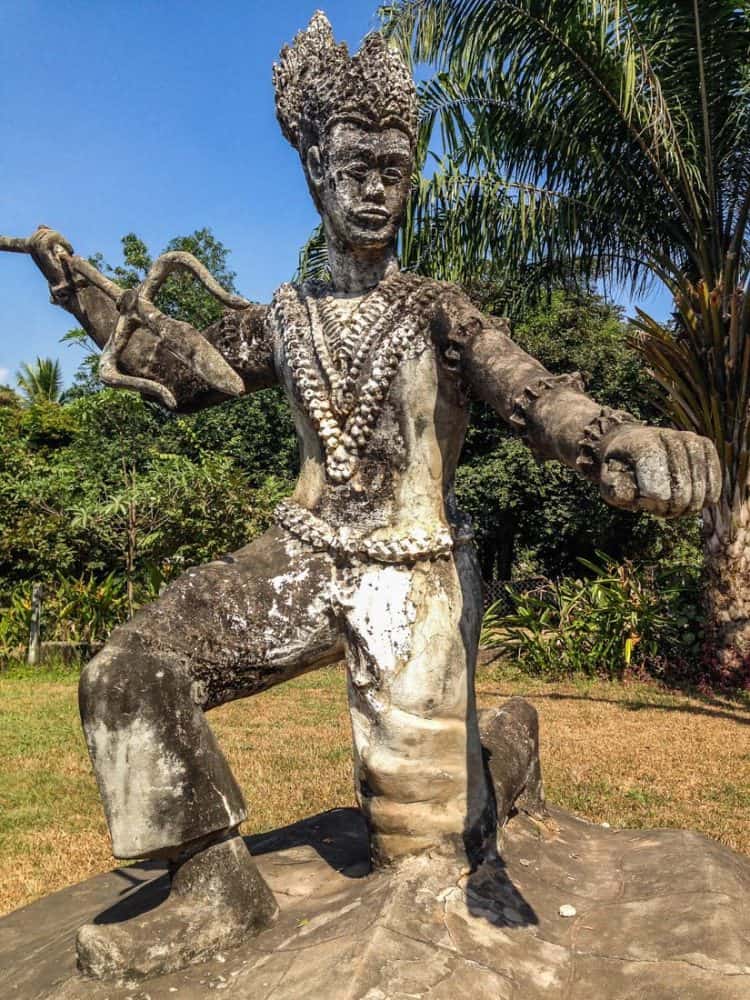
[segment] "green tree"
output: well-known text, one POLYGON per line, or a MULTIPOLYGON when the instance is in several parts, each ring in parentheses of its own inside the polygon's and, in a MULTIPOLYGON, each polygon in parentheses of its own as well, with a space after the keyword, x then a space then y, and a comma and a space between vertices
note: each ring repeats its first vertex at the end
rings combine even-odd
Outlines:
POLYGON ((720 503, 706 512, 704 533, 709 611, 727 657, 750 654, 750 381, 750 244, 750 7, 723 0, 504 0, 403 0, 382 9, 389 32, 411 58, 431 63, 436 73, 421 86, 423 117, 422 151, 428 149, 433 131, 439 128, 442 152, 434 169, 424 175, 415 196, 406 236, 408 256, 457 277, 490 273, 497 281, 514 273, 537 283, 577 274, 588 280, 609 277, 638 290, 657 280, 674 296, 674 323, 665 328, 640 311, 636 323, 640 348, 664 392, 664 405, 675 425, 707 435, 716 443, 723 466, 724 488, 720 503))
POLYGON ((59 361, 54 359, 38 357, 32 364, 23 363, 17 377, 17 384, 27 405, 42 402, 59 402, 63 386, 62 373, 59 361))
MULTIPOLYGON (((231 450, 221 451, 219 434, 215 446, 204 448, 192 425, 195 417, 171 417, 133 393, 103 389, 61 405, 39 404, 25 408, 0 407, 0 618, 15 594, 27 595, 31 582, 42 582, 48 587, 50 613, 89 614, 96 605, 95 594, 124 595, 110 607, 110 613, 127 612, 154 595, 160 584, 192 566, 238 548, 268 526, 274 505, 290 490, 290 479, 257 466, 246 472, 231 450)), ((53 622, 48 615, 47 626, 59 637, 89 634, 90 628, 80 621, 53 622)))
MULTIPOLYGON (((20 408, 17 397, 9 391, 0 400, 0 613, 24 630, 23 618, 7 609, 25 607, 31 582, 47 585, 49 614, 82 616, 82 621, 47 622, 56 637, 100 635, 102 627, 154 595, 159 585, 189 566, 207 561, 243 545, 268 525, 274 505, 289 492, 299 458, 290 413, 279 390, 269 390, 191 415, 174 415, 132 393, 104 389, 97 376, 98 350, 79 329, 64 338, 81 346, 86 353, 73 388, 61 395, 61 406, 42 399, 20 408), (107 614, 94 614, 100 602, 107 601, 107 614)), ((201 328, 221 316, 221 307, 193 282, 178 279, 165 287, 162 309, 201 328)), ((233 275, 227 268, 228 250, 205 229, 170 242, 168 249, 187 249, 203 260, 225 287, 233 287, 233 275)), ((139 283, 150 263, 150 251, 136 236, 123 239, 123 263, 113 268, 98 263, 124 285, 139 283)))
POLYGON ((256 465, 251 474, 242 468, 231 451, 232 440, 205 446, 194 427, 195 416, 175 418, 132 393, 108 389, 80 399, 71 404, 79 431, 65 453, 65 462, 77 468, 88 485, 72 509, 71 529, 85 531, 91 552, 107 552, 103 568, 116 567, 125 577, 130 612, 136 603, 138 586, 148 577, 172 578, 190 564, 203 562, 241 546, 268 523, 269 505, 289 491, 288 480, 256 465))
POLYGON ((10 387, 0 385, 0 407, 10 407, 14 408, 19 406, 21 402, 20 398, 10 387))

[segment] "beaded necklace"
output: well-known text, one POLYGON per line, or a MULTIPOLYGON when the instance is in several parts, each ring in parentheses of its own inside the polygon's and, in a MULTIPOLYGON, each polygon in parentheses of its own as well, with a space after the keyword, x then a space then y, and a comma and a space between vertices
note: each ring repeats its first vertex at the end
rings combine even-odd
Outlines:
POLYGON ((434 293, 427 285, 416 308, 414 283, 397 273, 385 279, 354 311, 344 329, 331 301, 325 299, 325 286, 309 283, 301 291, 289 285, 280 288, 272 308, 272 318, 281 339, 293 382, 324 447, 327 474, 334 483, 344 483, 351 479, 379 418, 387 394, 405 351, 414 340, 424 322, 426 299, 433 299, 434 293), (335 361, 332 346, 340 364, 335 361))

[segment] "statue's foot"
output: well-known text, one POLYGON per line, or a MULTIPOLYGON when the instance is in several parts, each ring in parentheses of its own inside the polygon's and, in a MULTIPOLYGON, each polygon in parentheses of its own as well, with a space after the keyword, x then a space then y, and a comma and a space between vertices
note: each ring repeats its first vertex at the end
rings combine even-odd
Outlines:
POLYGON ((241 837, 236 835, 199 851, 182 864, 174 873, 169 898, 156 909, 121 923, 84 925, 79 931, 77 939, 78 968, 84 975, 105 980, 143 979, 165 974, 207 959, 224 949, 232 948, 267 926, 278 911, 275 899, 254 863, 241 837))

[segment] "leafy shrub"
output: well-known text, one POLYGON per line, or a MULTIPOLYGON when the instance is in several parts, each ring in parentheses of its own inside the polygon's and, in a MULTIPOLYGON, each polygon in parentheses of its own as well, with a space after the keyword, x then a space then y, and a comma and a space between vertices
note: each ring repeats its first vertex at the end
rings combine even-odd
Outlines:
POLYGON ((698 649, 701 637, 696 627, 700 617, 693 576, 690 572, 639 567, 630 562, 619 564, 598 553, 598 561, 580 560, 592 576, 585 578, 564 577, 556 582, 548 581, 532 591, 518 593, 508 586, 508 601, 498 601, 489 608, 483 624, 482 643, 489 646, 503 646, 515 652, 521 666, 532 673, 550 677, 572 674, 620 676, 627 670, 665 655, 685 656, 698 649))
MULTIPOLYGON (((61 577, 52 584, 46 585, 43 592, 42 617, 42 635, 45 640, 93 644, 105 640, 111 630, 126 618, 127 608, 124 580, 115 573, 111 573, 102 580, 98 580, 92 575, 71 579, 61 577)), ((25 646, 28 641, 31 612, 31 584, 18 586, 11 594, 9 601, 0 611, 0 649, 6 654, 15 649, 25 646)))
POLYGON ((6 653, 28 642, 31 616, 31 586, 13 590, 5 600, 4 606, 0 607, 0 652, 6 653))

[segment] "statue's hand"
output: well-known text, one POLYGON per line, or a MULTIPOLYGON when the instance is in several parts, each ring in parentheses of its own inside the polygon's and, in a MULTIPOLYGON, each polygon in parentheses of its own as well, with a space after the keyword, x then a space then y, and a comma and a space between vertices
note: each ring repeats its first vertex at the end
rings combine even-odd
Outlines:
POLYGON ((164 315, 138 288, 123 292, 118 303, 119 321, 114 335, 103 352, 100 368, 101 380, 112 386, 132 389, 157 399, 172 410, 179 406, 180 387, 188 388, 192 393, 201 388, 218 392, 228 397, 239 396, 244 392, 244 383, 220 353, 205 337, 189 324, 164 315))
POLYGON ((74 278, 66 262, 74 253, 72 246, 61 234, 45 226, 39 226, 29 239, 29 245, 32 258, 44 275, 50 286, 51 300, 56 304, 65 305, 74 291, 74 278))
POLYGON ((707 505, 717 503, 721 492, 721 467, 715 447, 711 441, 694 433, 640 425, 622 424, 604 441, 601 457, 600 487, 603 498, 611 505, 634 511, 645 510, 662 517, 675 517, 700 511, 707 505))

